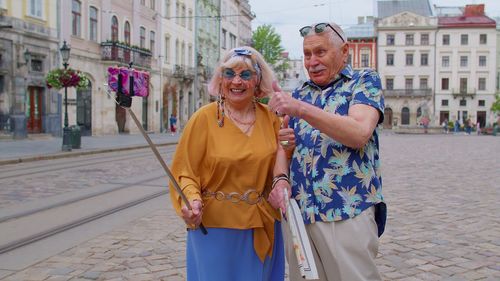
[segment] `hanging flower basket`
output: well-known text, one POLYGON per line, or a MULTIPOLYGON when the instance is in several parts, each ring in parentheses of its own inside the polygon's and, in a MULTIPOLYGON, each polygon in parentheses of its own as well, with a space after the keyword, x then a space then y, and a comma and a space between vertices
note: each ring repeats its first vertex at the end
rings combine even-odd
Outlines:
POLYGON ((46 82, 48 89, 53 88, 58 90, 65 87, 75 87, 78 89, 84 89, 88 88, 89 84, 89 80, 85 74, 80 71, 69 68, 65 69, 60 68, 52 70, 47 74, 46 78, 46 82))

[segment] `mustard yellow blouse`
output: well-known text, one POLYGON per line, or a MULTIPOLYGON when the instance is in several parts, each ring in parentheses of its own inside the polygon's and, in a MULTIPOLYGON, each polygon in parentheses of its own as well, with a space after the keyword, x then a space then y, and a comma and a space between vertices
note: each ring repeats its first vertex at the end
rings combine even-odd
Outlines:
MULTIPOLYGON (((243 194, 250 189, 254 189, 264 196, 264 200, 257 204, 251 205, 242 201, 235 203, 225 200, 219 201, 212 197, 203 197, 203 211, 202 222, 207 227, 242 229, 254 229, 254 248, 262 262, 267 254, 271 257, 274 238, 274 221, 280 219, 279 211, 271 207, 267 201, 267 197, 270 191, 277 148, 277 135, 280 125, 280 119, 268 110, 266 105, 256 103, 256 122, 250 136, 245 135, 226 115, 223 128, 218 126, 216 116, 218 105, 214 102, 201 108, 192 116, 183 132, 174 156, 172 166, 172 172, 189 200, 202 199, 201 193, 207 190, 211 192, 221 191, 227 194, 233 192, 243 194)), ((180 197, 170 183, 170 194, 173 205, 179 215, 182 202, 180 197)))

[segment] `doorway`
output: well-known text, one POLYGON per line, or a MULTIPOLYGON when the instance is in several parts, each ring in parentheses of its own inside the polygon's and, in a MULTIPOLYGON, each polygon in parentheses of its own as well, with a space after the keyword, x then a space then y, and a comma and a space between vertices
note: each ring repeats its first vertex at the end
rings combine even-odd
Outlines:
POLYGON ((43 88, 30 86, 28 87, 28 91, 26 103, 27 130, 28 133, 33 134, 42 133, 42 113, 43 105, 42 107, 43 88))
POLYGON ((384 111, 384 117, 383 128, 386 129, 392 129, 393 115, 392 109, 390 108, 385 108, 384 111))
POLYGON ((89 87, 86 89, 77 91, 77 124, 80 128, 81 134, 83 136, 92 136, 92 97, 91 93, 92 85, 89 81, 89 87))

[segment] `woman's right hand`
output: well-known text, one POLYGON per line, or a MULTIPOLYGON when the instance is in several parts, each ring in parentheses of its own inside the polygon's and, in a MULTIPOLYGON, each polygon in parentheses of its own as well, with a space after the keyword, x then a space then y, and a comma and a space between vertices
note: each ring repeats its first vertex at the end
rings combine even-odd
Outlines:
POLYGON ((291 193, 291 189, 290 185, 287 181, 283 180, 281 180, 277 182, 275 186, 270 193, 268 198, 268 202, 270 203, 272 207, 277 209, 281 209, 282 213, 286 213, 286 200, 284 190, 287 189, 289 197, 290 197, 291 193))
POLYGON ((184 204, 181 209, 183 219, 187 225, 193 225, 197 227, 201 222, 202 221, 203 205, 201 200, 197 199, 190 201, 190 204, 192 209, 190 211, 184 204))

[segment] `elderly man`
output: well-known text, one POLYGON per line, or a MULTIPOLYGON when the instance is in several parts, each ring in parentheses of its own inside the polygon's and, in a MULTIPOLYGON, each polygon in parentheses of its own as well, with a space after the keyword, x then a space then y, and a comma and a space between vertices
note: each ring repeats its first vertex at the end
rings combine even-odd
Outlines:
MULTIPOLYGON (((349 50, 345 35, 341 28, 333 23, 319 23, 299 29, 303 39, 304 64, 310 78, 302 87, 295 90, 292 94, 276 92, 269 103, 269 108, 281 115, 284 114, 289 126, 280 131, 280 139, 285 144, 295 144, 290 163, 290 179, 293 199, 299 204, 312 246, 321 280, 380 280, 381 278, 374 262, 378 251, 378 238, 384 231, 386 215, 386 209, 381 191, 382 182, 380 171, 379 144, 377 126, 383 122, 384 100, 382 95, 380 79, 377 73, 370 69, 354 71, 347 62, 349 50)), ((276 185, 269 198, 273 206, 284 209, 282 195, 284 189, 290 187, 286 181, 280 181, 276 185)), ((294 257, 290 256, 288 260, 290 264, 290 280, 302 280, 294 257)), ((293 255, 289 247, 287 253, 293 255)))

